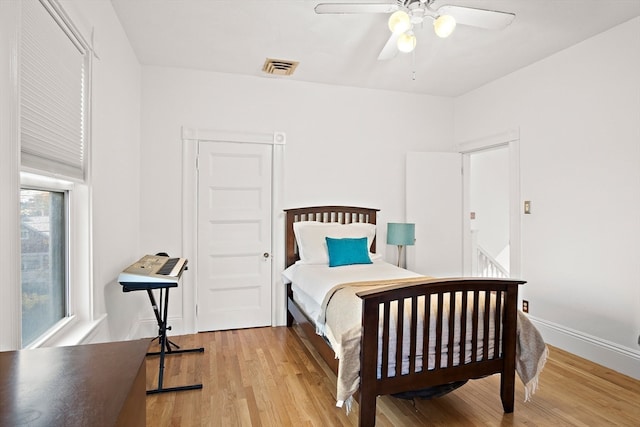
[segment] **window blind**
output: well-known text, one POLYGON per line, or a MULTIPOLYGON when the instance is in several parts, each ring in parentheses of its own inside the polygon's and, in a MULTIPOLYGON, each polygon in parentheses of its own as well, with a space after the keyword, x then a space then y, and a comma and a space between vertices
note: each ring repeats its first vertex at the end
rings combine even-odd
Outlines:
POLYGON ((22 166, 39 170, 49 174, 83 180, 85 176, 86 132, 86 56, 87 52, 80 40, 57 12, 55 3, 48 1, 28 0, 22 2, 22 27, 20 51, 21 161, 22 166))

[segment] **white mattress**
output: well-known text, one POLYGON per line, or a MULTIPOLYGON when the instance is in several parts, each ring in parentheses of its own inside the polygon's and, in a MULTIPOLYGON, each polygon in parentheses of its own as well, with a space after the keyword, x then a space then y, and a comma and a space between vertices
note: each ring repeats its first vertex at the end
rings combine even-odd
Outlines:
POLYGON ((294 283, 292 283, 293 296, 293 300, 297 303, 300 308, 313 322, 317 327, 317 320, 321 313, 321 306, 314 299, 309 296, 299 287, 294 283))

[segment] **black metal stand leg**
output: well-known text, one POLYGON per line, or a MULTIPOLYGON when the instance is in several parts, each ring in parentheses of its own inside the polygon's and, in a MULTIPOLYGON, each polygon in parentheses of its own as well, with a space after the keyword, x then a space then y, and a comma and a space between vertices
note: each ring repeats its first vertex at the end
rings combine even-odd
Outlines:
POLYGON ((158 393, 180 391, 198 389, 202 389, 202 384, 197 384, 185 386, 165 388, 163 386, 163 379, 165 356, 173 354, 193 352, 204 352, 204 347, 182 350, 172 350, 170 346, 180 347, 173 343, 167 338, 167 330, 171 328, 167 326, 169 295, 169 288, 160 290, 160 300, 162 301, 164 291, 164 308, 161 316, 154 296, 151 290, 147 290, 159 328, 158 336, 160 348, 160 352, 153 352, 147 353, 147 356, 160 355, 158 379, 158 388, 151 390, 147 390, 147 394, 154 394, 158 393))
MULTIPOLYGON (((162 309, 162 305, 159 311, 155 298, 151 289, 147 289, 147 292, 152 305, 153 310, 158 324, 159 329, 158 334, 152 341, 157 339, 160 340, 164 333, 167 352, 173 352, 171 346, 179 350, 180 346, 171 341, 166 335, 166 330, 171 330, 171 326, 167 326, 166 321, 163 322, 160 312, 162 309)), ((167 308, 168 298, 168 289, 166 289, 165 306, 167 308)), ((152 353, 147 353, 147 355, 159 355, 161 352, 150 352, 152 353)), ((160 292, 160 300, 162 301, 163 290, 161 287, 160 292)))

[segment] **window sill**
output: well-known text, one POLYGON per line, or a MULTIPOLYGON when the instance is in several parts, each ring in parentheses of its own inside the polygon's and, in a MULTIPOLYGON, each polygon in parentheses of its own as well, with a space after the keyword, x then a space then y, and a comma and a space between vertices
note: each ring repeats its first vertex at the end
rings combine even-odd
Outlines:
POLYGON ((77 345, 89 342, 95 334, 99 327, 106 319, 107 315, 105 314, 100 317, 92 321, 82 320, 75 316, 71 316, 63 320, 59 323, 47 334, 37 341, 25 348, 51 347, 77 345))

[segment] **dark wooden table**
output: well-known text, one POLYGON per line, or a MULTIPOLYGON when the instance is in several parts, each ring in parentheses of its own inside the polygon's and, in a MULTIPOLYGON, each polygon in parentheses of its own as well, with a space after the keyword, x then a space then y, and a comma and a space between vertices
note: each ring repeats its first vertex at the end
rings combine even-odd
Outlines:
POLYGON ((146 426, 146 379, 145 356, 150 343, 149 339, 130 341, 0 352, 0 426, 56 427, 93 426, 146 426))

